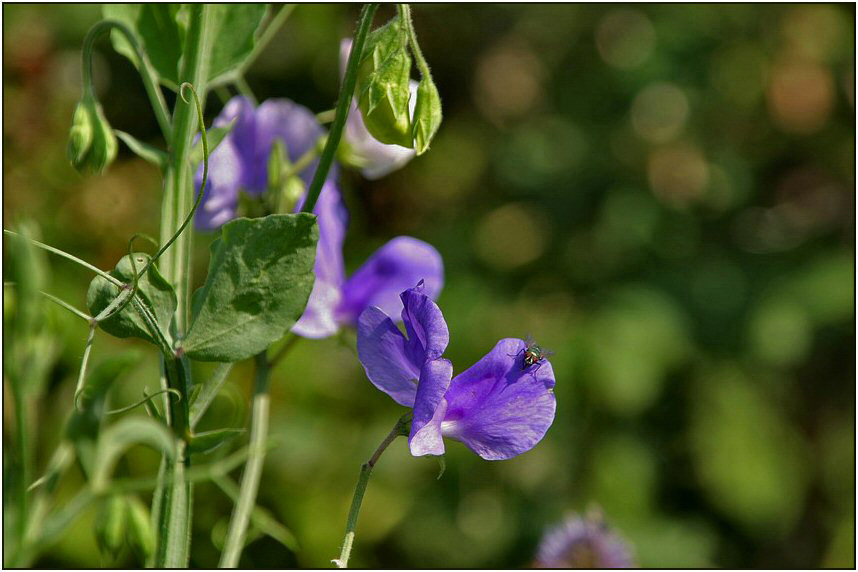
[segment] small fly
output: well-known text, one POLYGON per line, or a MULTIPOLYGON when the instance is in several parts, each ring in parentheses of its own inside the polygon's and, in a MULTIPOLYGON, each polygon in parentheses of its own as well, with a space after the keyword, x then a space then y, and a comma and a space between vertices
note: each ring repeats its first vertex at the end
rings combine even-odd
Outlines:
POLYGON ((536 343, 534 339, 529 334, 525 340, 526 347, 512 357, 517 357, 521 354, 524 354, 522 366, 522 370, 534 365, 539 365, 534 372, 538 371, 544 361, 549 357, 555 353, 551 351, 544 349, 536 343))

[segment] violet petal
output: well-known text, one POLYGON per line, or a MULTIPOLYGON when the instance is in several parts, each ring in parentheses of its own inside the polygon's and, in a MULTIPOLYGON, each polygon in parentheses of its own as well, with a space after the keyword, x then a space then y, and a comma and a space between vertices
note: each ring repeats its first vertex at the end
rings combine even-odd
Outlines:
POLYGON ((346 282, 343 288, 343 299, 338 310, 338 318, 345 323, 353 323, 367 306, 377 306, 390 316, 397 316, 402 308, 400 293, 424 280, 424 293, 433 299, 437 298, 443 285, 443 261, 437 250, 426 242, 407 236, 399 236, 391 240, 376 250, 346 282))
POLYGON ((365 310, 358 320, 358 328, 357 347, 359 359, 363 366, 369 379, 377 388, 386 393, 399 404, 409 407, 414 406, 418 381, 423 362, 413 362, 406 351, 406 339, 390 318, 377 308, 371 307, 365 310))
POLYGON ((471 367, 454 378, 445 396, 448 406, 442 428, 444 435, 461 441, 481 457, 488 460, 508 459, 529 450, 543 438, 554 419, 556 404, 553 388, 555 383, 553 369, 547 360, 523 369, 520 357, 527 345, 520 339, 508 338, 499 341, 493 350, 471 367))
POLYGON ((421 369, 414 405, 412 425, 409 440, 409 448, 413 456, 434 455, 442 455, 445 451, 442 437, 441 426, 447 407, 444 396, 451 381, 453 368, 450 360, 442 359, 428 360, 421 369))

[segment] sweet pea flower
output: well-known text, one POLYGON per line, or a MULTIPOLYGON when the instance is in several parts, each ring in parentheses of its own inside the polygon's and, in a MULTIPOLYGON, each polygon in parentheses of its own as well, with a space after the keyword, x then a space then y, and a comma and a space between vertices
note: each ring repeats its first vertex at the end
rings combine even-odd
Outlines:
POLYGON ((562 523, 546 533, 538 549, 535 566, 536 568, 630 568, 635 566, 629 547, 617 534, 606 525, 601 515, 596 514, 583 518, 573 513, 562 523))
MULTIPOLYGON (((400 168, 410 161, 416 154, 415 150, 398 145, 381 143, 372 136, 367 129, 357 104, 357 99, 353 98, 351 106, 344 129, 344 140, 352 159, 360 169, 363 176, 371 180, 376 180, 400 168)), ((342 39, 340 46, 340 68, 341 80, 345 73, 346 65, 352 45, 352 39, 342 39)), ((409 86, 410 95, 409 104, 409 113, 413 118, 416 102, 418 82, 410 79, 409 86)))
POLYGON ((403 319, 407 336, 400 331, 385 311, 373 306, 367 307, 358 320, 358 355, 370 381, 399 404, 414 409, 408 444, 413 456, 442 455, 445 450, 443 436, 459 440, 485 460, 507 460, 529 450, 541 440, 553 422, 556 404, 553 388, 555 384, 553 369, 548 361, 528 366, 522 362, 526 345, 523 340, 510 338, 500 340, 492 350, 475 364, 454 378, 452 363, 442 356, 449 342, 449 331, 441 310, 425 292, 425 287, 422 283, 401 293, 403 319))
MULTIPOLYGON (((400 308, 398 293, 425 277, 427 293, 436 298, 443 284, 443 263, 439 253, 429 244, 408 236, 396 237, 381 247, 347 280, 345 276, 342 248, 348 221, 348 214, 336 182, 336 170, 332 168, 313 210, 318 219, 319 239, 314 270, 316 278, 305 312, 292 329, 295 334, 310 338, 323 338, 335 334, 342 325, 355 326, 360 313, 371 303, 393 314, 400 308)), ((209 178, 194 222, 199 230, 215 230, 236 216, 240 190, 252 196, 260 196, 266 191, 268 180, 268 159, 275 141, 281 140, 291 162, 295 161, 314 146, 323 132, 312 111, 286 99, 267 100, 255 108, 249 100, 239 96, 230 100, 212 124, 217 127, 236 121, 231 131, 209 156, 209 178)), ((298 174, 308 187, 318 163, 316 159, 298 174)), ((202 180, 202 165, 195 174, 198 193, 202 180)), ((300 210, 305 200, 302 196, 295 206, 295 213, 300 210)))

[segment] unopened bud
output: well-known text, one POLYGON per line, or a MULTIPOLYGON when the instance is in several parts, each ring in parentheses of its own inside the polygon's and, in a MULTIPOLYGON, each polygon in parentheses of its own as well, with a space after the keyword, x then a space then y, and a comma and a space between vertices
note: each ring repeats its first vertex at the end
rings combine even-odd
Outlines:
POLYGON ((126 499, 121 495, 112 495, 103 502, 95 524, 95 533, 97 544, 100 550, 116 557, 126 542, 125 538, 128 516, 128 505, 126 499))
POLYGON ((118 146, 116 138, 110 125, 104 116, 101 106, 92 95, 85 95, 78 105, 74 114, 72 127, 69 134, 68 157, 73 166, 80 172, 88 172, 101 173, 116 157, 118 146))

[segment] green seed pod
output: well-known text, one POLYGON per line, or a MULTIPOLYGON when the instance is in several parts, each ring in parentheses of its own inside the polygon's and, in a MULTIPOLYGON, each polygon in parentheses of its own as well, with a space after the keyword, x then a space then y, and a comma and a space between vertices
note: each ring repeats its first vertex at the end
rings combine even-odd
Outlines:
POLYGON ((409 100, 410 96, 409 87, 411 60, 407 47, 407 37, 397 16, 384 26, 372 32, 368 38, 359 69, 357 81, 358 105, 367 129, 379 142, 411 148, 413 144, 409 100))
POLYGON ((101 106, 92 95, 85 95, 76 108, 69 136, 68 149, 68 157, 73 166, 80 172, 87 172, 101 173, 115 159, 118 148, 117 140, 110 125, 104 116, 101 106))
POLYGON ((127 497, 128 509, 128 513, 127 540, 132 549, 141 559, 146 560, 150 555, 154 553, 155 545, 155 536, 148 509, 137 497, 127 497))
POLYGON ((128 517, 128 504, 124 496, 116 494, 103 501, 95 525, 95 533, 97 544, 100 550, 109 554, 115 558, 126 543, 126 532, 128 517))

